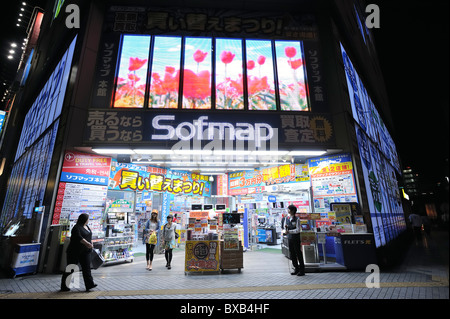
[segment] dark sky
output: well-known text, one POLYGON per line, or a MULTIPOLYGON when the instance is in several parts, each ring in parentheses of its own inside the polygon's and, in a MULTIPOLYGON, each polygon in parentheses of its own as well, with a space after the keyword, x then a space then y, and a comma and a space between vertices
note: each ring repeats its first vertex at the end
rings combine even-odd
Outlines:
POLYGON ((410 166, 418 171, 424 182, 443 180, 444 174, 445 158, 448 158, 449 138, 449 8, 449 0, 429 0, 425 1, 413 0, 368 0, 367 3, 374 3, 379 6, 381 20, 380 29, 373 29, 378 56, 388 93, 390 106, 394 120, 395 130, 394 138, 404 167, 410 166))
MULTIPOLYGON (((392 135, 395 141, 404 167, 409 165, 416 169, 423 178, 434 180, 443 178, 445 161, 448 157, 449 139, 449 64, 449 0, 366 0, 367 4, 374 3, 380 7, 381 21, 380 29, 373 29, 377 51, 389 98, 390 107, 394 118, 395 131, 392 135)), ((0 72, 13 72, 17 66, 4 58, 10 42, 15 40, 20 44, 26 34, 15 26, 22 1, 6 1, 2 6, 3 16, 1 20, 0 39, 0 72)), ((47 0, 28 0, 29 4, 45 7, 47 0)), ((2 86, 0 82, 0 94, 3 95, 2 86)))

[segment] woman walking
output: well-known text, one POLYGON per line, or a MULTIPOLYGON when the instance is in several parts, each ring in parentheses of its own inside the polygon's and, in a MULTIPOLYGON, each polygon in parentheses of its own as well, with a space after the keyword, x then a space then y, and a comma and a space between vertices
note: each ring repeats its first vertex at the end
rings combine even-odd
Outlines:
POLYGON ((151 218, 146 222, 144 229, 144 235, 146 246, 146 255, 147 265, 146 269, 152 271, 152 263, 154 255, 154 249, 157 243, 157 236, 161 227, 157 218, 158 216, 158 210, 153 210, 151 214, 151 218))
MULTIPOLYGON (((67 249, 67 265, 81 265, 84 282, 87 291, 97 286, 94 282, 91 273, 91 252, 93 248, 92 241, 92 233, 88 225, 89 218, 88 214, 82 213, 79 217, 76 224, 71 231, 70 243, 67 249)), ((68 291, 70 290, 66 282, 67 278, 74 272, 68 272, 64 271, 61 282, 61 291, 68 291)))
POLYGON ((175 241, 176 237, 175 236, 176 224, 172 222, 174 220, 173 219, 172 215, 168 215, 167 218, 167 223, 164 225, 163 230, 163 237, 165 253, 165 258, 167 263, 166 266, 169 269, 171 269, 172 253, 173 247, 174 249, 176 245, 175 241))

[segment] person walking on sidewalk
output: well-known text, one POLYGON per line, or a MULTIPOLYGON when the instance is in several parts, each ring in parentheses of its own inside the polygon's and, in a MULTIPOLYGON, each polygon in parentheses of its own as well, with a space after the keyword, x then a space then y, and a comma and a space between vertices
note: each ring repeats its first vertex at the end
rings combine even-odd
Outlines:
POLYGON ((286 233, 288 237, 289 252, 295 271, 290 274, 294 275, 301 276, 305 275, 305 267, 301 248, 300 237, 301 228, 300 223, 300 219, 296 216, 297 208, 293 205, 289 205, 288 208, 289 215, 285 222, 286 233))
POLYGON ((176 239, 175 233, 176 229, 176 224, 172 222, 174 220, 173 219, 172 215, 168 215, 167 218, 167 223, 164 225, 163 230, 163 237, 162 235, 164 245, 165 253, 165 258, 167 263, 166 266, 169 269, 171 269, 172 254, 172 250, 176 247, 175 239, 176 239))
MULTIPOLYGON (((92 239, 92 233, 88 225, 89 215, 83 212, 78 218, 76 225, 72 228, 71 233, 70 242, 67 249, 67 265, 81 265, 82 273, 86 290, 87 291, 97 286, 94 282, 91 273, 91 253, 93 248, 92 239)), ((61 291, 69 291, 70 289, 67 285, 66 281, 73 272, 64 271, 61 282, 61 291)))
POLYGON ((158 210, 153 210, 151 214, 151 218, 147 221, 144 227, 144 235, 146 246, 146 258, 147 264, 146 269, 152 271, 152 263, 154 255, 154 250, 157 243, 157 236, 161 227, 157 218, 158 216, 158 210))

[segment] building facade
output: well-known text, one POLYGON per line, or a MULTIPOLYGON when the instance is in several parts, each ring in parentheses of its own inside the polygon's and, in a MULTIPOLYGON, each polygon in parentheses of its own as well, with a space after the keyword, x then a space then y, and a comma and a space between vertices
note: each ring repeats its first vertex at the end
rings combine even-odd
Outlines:
MULTIPOLYGON (((59 1, 48 6, 28 78, 18 102, 13 107, 7 129, 8 144, 1 150, 12 173, 1 176, 4 194, 0 223, 2 232, 21 221, 41 221, 39 242, 51 249, 41 249, 40 270, 48 270, 51 257, 60 254, 64 237, 80 212, 89 212, 97 242, 106 242, 105 227, 106 213, 117 200, 129 201, 131 212, 137 213, 139 196, 143 207, 160 195, 162 219, 169 213, 181 195, 204 204, 221 195, 230 209, 265 208, 264 214, 275 221, 281 212, 271 211, 268 195, 278 197, 279 209, 287 203, 295 203, 309 231, 320 228, 334 233, 369 234, 365 242, 376 251, 381 261, 405 230, 402 204, 397 183, 401 170, 394 142, 390 134, 393 129, 388 102, 370 30, 365 26, 365 5, 359 1, 328 0, 278 1, 275 9, 271 1, 236 1, 223 3, 163 1, 147 5, 145 1, 126 2, 120 1, 74 1, 80 10, 80 28, 66 28, 65 3, 58 12, 59 1), (68 225, 55 236, 53 230, 61 225, 68 225), (172 201, 172 208, 164 206, 164 201, 172 201), (339 210, 339 204, 353 208, 339 210)), ((30 241, 36 227, 29 226, 21 240, 30 241)), ((244 243, 251 235, 251 228, 244 227, 244 243)), ((127 222, 139 225, 137 214, 127 222)))

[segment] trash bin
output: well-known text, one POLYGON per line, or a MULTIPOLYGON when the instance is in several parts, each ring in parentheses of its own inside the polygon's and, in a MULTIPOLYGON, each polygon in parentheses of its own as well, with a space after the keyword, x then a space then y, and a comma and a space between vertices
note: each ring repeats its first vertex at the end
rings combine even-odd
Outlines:
POLYGON ((29 273, 35 274, 37 271, 39 257, 40 247, 40 243, 33 243, 29 244, 17 244, 14 250, 12 259, 11 264, 12 271, 14 272, 13 277, 23 274, 31 274, 29 273))

